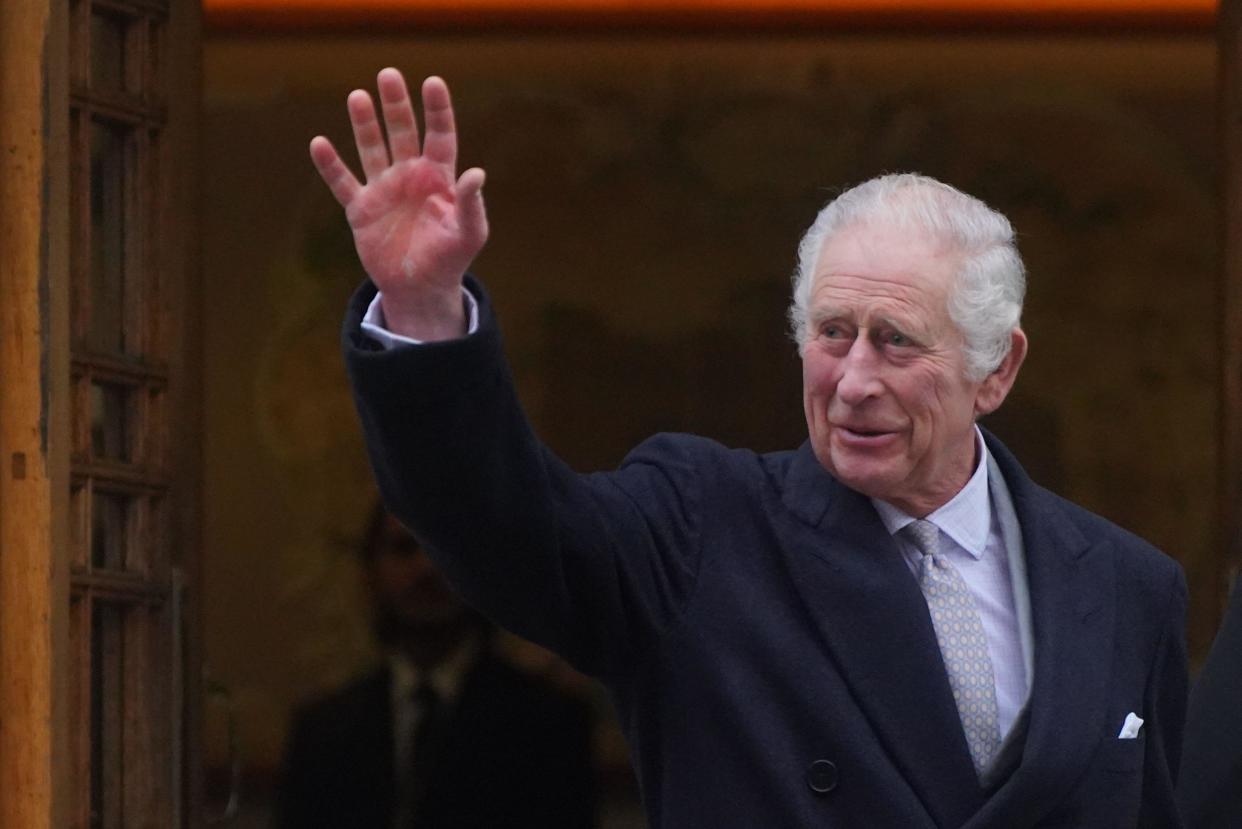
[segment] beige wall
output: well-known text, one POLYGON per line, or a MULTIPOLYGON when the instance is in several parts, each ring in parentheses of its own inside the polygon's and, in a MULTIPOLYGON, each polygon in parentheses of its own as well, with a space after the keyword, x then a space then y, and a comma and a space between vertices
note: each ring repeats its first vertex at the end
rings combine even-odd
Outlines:
POLYGON ((306 142, 321 130, 348 147, 343 96, 391 63, 417 78, 434 71, 448 78, 458 101, 464 163, 486 165, 493 238, 477 265, 495 295, 523 396, 540 431, 574 465, 615 464, 627 446, 656 429, 688 429, 758 448, 790 447, 802 439, 797 362, 781 328, 797 236, 834 189, 886 170, 919 169, 984 197, 1014 219, 1031 274, 1027 318, 1033 348, 1014 397, 994 422, 1039 480, 1158 543, 1185 563, 1197 585, 1213 550, 1216 384, 1213 45, 1209 38, 844 37, 500 36, 383 38, 213 38, 206 43, 205 283, 206 287, 206 646, 211 669, 237 693, 247 754, 259 766, 275 762, 289 705, 352 671, 368 654, 350 555, 373 495, 335 343, 342 304, 358 279, 343 221, 306 160, 306 142))

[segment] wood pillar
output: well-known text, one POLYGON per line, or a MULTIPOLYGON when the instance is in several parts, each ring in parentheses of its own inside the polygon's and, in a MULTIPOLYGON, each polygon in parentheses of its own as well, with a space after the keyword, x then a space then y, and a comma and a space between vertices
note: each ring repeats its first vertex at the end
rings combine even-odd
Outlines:
POLYGON ((57 40, 51 0, 3 0, 0 4, 0 826, 39 829, 63 826, 58 798, 63 797, 63 752, 58 744, 63 728, 64 675, 59 656, 64 650, 68 578, 54 551, 65 548, 68 455, 64 412, 54 414, 53 407, 67 392, 67 342, 55 319, 60 311, 53 270, 63 265, 63 246, 54 251, 48 216, 54 212, 53 198, 63 180, 48 176, 50 147, 54 145, 56 105, 49 110, 48 49, 57 40))

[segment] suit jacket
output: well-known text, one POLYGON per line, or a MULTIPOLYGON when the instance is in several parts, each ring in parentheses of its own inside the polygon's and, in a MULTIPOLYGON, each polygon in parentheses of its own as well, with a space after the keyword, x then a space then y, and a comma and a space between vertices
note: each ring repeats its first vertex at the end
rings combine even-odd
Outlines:
POLYGON ((375 290, 366 284, 352 300, 344 329, 344 348, 372 461, 388 506, 419 535, 466 598, 498 622, 559 652, 607 685, 626 733, 652 829, 699 827, 1176 827, 1173 791, 1185 705, 1184 579, 1177 564, 1132 535, 1034 485, 998 440, 985 436, 1012 497, 1026 552, 1034 638, 1034 680, 1013 770, 985 792, 973 769, 925 600, 869 500, 833 479, 816 461, 810 447, 762 456, 686 435, 659 435, 635 449, 616 472, 578 476, 536 440, 517 402, 490 302, 475 279, 467 284, 480 302, 480 329, 469 338, 386 352, 359 331, 359 321, 375 290), (1146 720, 1138 740, 1115 739, 1131 710, 1146 720))
POLYGON ((1187 827, 1194 829, 1231 829, 1242 824, 1242 578, 1235 585, 1225 619, 1191 693, 1186 727, 1183 772, 1177 789, 1187 827))
MULTIPOLYGON (((595 806, 590 724, 585 707, 490 656, 483 656, 466 675, 423 799, 417 806, 415 826, 430 829, 586 829, 593 826, 595 806)), ((276 825, 281 829, 391 829, 396 795, 390 671, 385 665, 298 712, 290 731, 278 795, 276 825)))

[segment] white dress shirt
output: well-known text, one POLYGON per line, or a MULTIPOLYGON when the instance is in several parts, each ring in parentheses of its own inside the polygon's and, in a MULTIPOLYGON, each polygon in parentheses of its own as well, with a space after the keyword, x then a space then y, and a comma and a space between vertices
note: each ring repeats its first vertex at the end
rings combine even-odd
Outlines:
MULTIPOLYGON (((948 502, 924 518, 940 530, 940 549, 958 571, 974 598, 987 640, 995 678, 999 725, 1002 738, 1007 735, 1028 697, 1030 685, 1020 632, 1014 581, 1011 572, 1010 559, 989 490, 989 452, 977 427, 978 462, 974 473, 963 489, 948 502)), ((894 537, 912 574, 917 578, 922 553, 898 531, 916 519, 885 501, 872 499, 885 527, 894 537)))
MULTIPOLYGON (((391 332, 387 329, 381 306, 381 294, 377 292, 366 312, 361 323, 362 330, 389 350, 401 345, 422 345, 422 341, 391 332)), ((462 292, 467 311, 467 335, 475 333, 478 327, 478 302, 463 285, 462 292)))

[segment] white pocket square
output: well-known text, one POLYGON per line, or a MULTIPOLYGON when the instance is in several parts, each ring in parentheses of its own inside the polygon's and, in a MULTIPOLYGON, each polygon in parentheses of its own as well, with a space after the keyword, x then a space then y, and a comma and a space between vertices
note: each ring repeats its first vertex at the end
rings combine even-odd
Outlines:
POLYGON ((1144 720, 1131 711, 1127 716, 1118 735, 1118 739, 1136 739, 1144 722, 1144 720))

